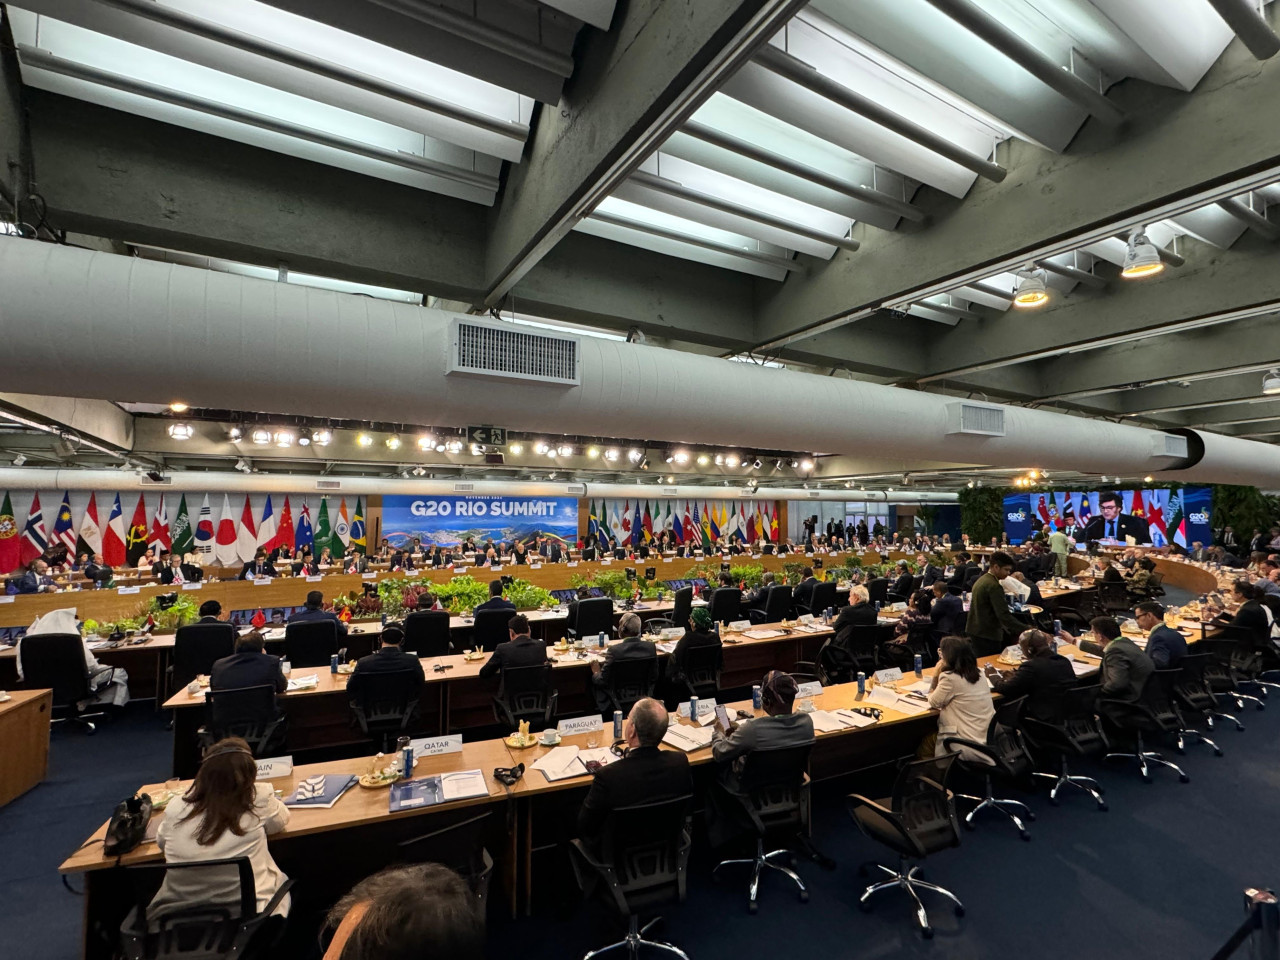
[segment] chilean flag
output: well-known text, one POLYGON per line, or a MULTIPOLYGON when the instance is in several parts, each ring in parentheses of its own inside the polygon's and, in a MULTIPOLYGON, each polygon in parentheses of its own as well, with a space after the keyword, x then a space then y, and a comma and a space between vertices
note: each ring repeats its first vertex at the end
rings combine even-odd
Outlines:
POLYGON ((122 507, 118 492, 103 536, 102 553, 102 560, 106 565, 114 567, 122 566, 126 560, 125 532, 122 507))
POLYGON ((246 562, 253 560, 258 544, 258 539, 251 504, 247 493, 237 533, 236 540, 237 551, 240 559, 246 562))
POLYGON ((236 530, 228 493, 224 495, 224 504, 219 522, 216 529, 215 540, 215 557, 219 564, 226 566, 234 565, 238 558, 236 530))
POLYGON ((257 537, 258 545, 269 552, 273 550, 278 546, 279 536, 279 530, 273 509, 271 497, 269 493, 266 500, 262 517, 258 529, 257 537))
POLYGON ((23 530, 19 563, 24 566, 43 555, 47 547, 47 534, 43 519, 38 493, 36 493, 23 530))
POLYGON ((198 516, 198 520, 194 536, 195 546, 194 553, 206 562, 212 558, 215 535, 208 493, 206 494, 198 516))

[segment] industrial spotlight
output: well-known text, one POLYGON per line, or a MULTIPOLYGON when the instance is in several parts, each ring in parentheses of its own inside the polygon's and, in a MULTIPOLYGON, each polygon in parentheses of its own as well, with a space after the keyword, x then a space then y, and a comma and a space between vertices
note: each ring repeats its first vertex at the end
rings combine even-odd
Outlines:
POLYGON ((190 439, 194 433, 194 429, 191 424, 184 422, 176 422, 168 425, 167 430, 169 436, 173 439, 179 441, 185 441, 190 439))
POLYGON ((752 461, 751 465, 750 465, 752 469, 760 469, 763 464, 762 460, 757 457, 752 461))
POLYGON ((436 444, 436 440, 433 435, 429 434, 421 435, 417 440, 417 444, 420 449, 424 451, 430 451, 434 449, 436 444))
POLYGON ((230 442, 239 442, 243 437, 243 429, 237 426, 228 428, 227 437, 230 442))
POLYGON ((635 448, 633 448, 628 451, 628 458, 631 463, 636 464, 640 463, 644 455, 642 450, 635 448))
POLYGON ((1019 308, 1033 308, 1042 306, 1048 302, 1049 298, 1046 287, 1046 275, 1044 271, 1035 267, 1034 263, 1028 263, 1025 267, 1015 273, 1016 285, 1014 292, 1013 305, 1019 308))
POLYGON ((450 454, 457 454, 461 452, 463 448, 463 442, 458 439, 451 439, 445 443, 445 449, 450 454))
POLYGON ((1137 227, 1130 235, 1120 276, 1128 279, 1148 277, 1164 270, 1164 264, 1161 260, 1157 248, 1149 240, 1145 234, 1145 227, 1137 227))
POLYGON ((1267 395, 1273 395, 1280 394, 1280 368, 1273 368, 1263 377, 1262 386, 1262 394, 1267 395))
POLYGON ((252 443, 256 445, 264 445, 269 444, 272 440, 272 433, 269 429, 263 428, 256 428, 251 431, 250 438, 252 443))
POLYGON ((571 457, 574 453, 574 447, 569 444, 562 444, 558 446, 557 451, 558 455, 562 457, 571 457))
POLYGON ((418 465, 411 471, 414 476, 419 477, 424 476, 427 471, 422 465, 418 465))
POLYGON ((397 450, 401 447, 402 443, 401 439, 398 434, 392 434, 386 438, 384 442, 386 447, 390 450, 397 450))
POLYGON ((330 444, 332 440, 332 431, 326 428, 319 428, 311 430, 311 442, 318 446, 326 446, 330 444))
POLYGON ((621 454, 617 448, 609 448, 604 451, 604 459, 608 462, 616 462, 620 458, 621 454))

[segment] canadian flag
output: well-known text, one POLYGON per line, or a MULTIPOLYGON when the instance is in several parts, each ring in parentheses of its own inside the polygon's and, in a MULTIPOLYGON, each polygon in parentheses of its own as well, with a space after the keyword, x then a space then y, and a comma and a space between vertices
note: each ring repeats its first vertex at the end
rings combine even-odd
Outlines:
POLYGON ((236 530, 228 493, 224 495, 224 507, 216 529, 214 555, 220 565, 229 566, 237 562, 238 555, 236 530))
POLYGON ((242 560, 247 562, 253 559, 258 545, 255 523, 249 497, 246 493, 244 505, 237 533, 236 544, 238 556, 242 560))
POLYGON ((153 520, 149 540, 149 547, 157 552, 161 550, 170 551, 172 546, 170 526, 165 503, 164 495, 162 494, 153 520))

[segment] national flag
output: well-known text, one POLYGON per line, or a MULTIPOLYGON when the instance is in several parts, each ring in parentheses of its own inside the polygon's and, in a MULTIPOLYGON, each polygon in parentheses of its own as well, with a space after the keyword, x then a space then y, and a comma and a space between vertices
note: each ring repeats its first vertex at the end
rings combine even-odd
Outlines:
POLYGON ((1052 528, 1056 530, 1060 528, 1060 516, 1054 493, 1050 491, 1049 500, 1049 522, 1052 528))
POLYGON ((1039 497, 1037 508, 1037 512, 1043 524, 1049 523, 1049 515, 1045 497, 1042 493, 1039 497))
POLYGON ((1169 539, 1184 547, 1188 546, 1187 542, 1186 519, 1184 513, 1181 490, 1177 490, 1170 493, 1170 518, 1167 522, 1166 529, 1169 533, 1169 539))
POLYGON ((1073 524, 1075 520, 1073 501, 1073 496, 1069 493, 1063 493, 1062 524, 1064 528, 1073 524))
POLYGON ((224 495, 224 504, 216 529, 214 548, 214 557, 220 565, 229 566, 235 564, 239 555, 237 547, 237 534, 228 493, 224 495))
POLYGON ((1152 533, 1152 543, 1157 546, 1165 546, 1168 542, 1168 534, 1164 516, 1164 505, 1160 500, 1168 498, 1168 490, 1164 491, 1149 491, 1150 502, 1148 512, 1149 529, 1152 533))
POLYGON ((1087 525, 1092 516, 1090 502, 1090 495, 1087 491, 1081 494, 1081 503, 1078 522, 1081 527, 1087 525))
MULTIPOLYGON (((350 544, 350 526, 345 498, 340 499, 340 507, 333 528, 333 538, 341 544, 341 551, 345 553, 350 544)), ((335 544, 333 551, 335 556, 340 552, 335 544)))
POLYGON ((1146 518, 1146 506, 1144 502, 1143 490, 1134 490, 1132 497, 1132 504, 1130 512, 1133 516, 1146 518))
POLYGON ((157 510, 153 518, 148 544, 150 549, 154 550, 158 556, 161 550, 171 550, 172 546, 171 530, 166 508, 164 495, 161 494, 157 510))
POLYGON ((680 516, 678 508, 673 519, 673 525, 672 529, 675 540, 678 545, 682 545, 685 541, 685 537, 684 528, 680 516))
MULTIPOLYGON (((91 493, 90 499, 82 520, 78 537, 75 546, 76 555, 84 554, 102 554, 102 534, 99 524, 96 502, 96 493, 91 493)), ((4 565, 0 562, 0 573, 4 565)))
POLYGON ((667 500, 665 517, 663 523, 663 529, 668 532, 674 533, 673 519, 671 507, 671 502, 667 500))
POLYGON ((215 532, 210 504, 209 495, 206 493, 199 514, 194 539, 196 557, 202 564, 206 564, 214 560, 215 532))
POLYGON ((286 546, 293 549, 295 541, 295 534, 292 517, 289 497, 286 495, 279 523, 279 531, 277 539, 277 546, 286 546))
POLYGON ((737 514, 730 509, 727 516, 721 511, 720 528, 723 540, 731 542, 736 535, 737 525, 737 514))
POLYGON ((109 566, 116 567, 124 565, 127 556, 126 547, 126 540, 127 536, 124 525, 122 507, 118 492, 115 497, 114 504, 103 537, 102 562, 109 566))
POLYGON ((366 554, 366 532, 362 498, 358 497, 350 529, 350 545, 361 554, 366 554))
POLYGON ((646 500, 643 516, 643 538, 646 543, 653 541, 653 525, 649 501, 646 500))
POLYGON ((10 495, 6 492, 3 503, 0 507, 0 574, 7 574, 15 570, 20 564, 21 548, 21 539, 18 526, 15 519, 11 503, 10 495))
POLYGON ((695 502, 695 522, 699 523, 702 544, 704 552, 710 552, 712 543, 711 536, 711 519, 709 515, 709 510, 706 501, 703 501, 700 523, 698 520, 697 507, 695 502))
POLYGON ((20 566, 24 566, 43 555, 47 547, 47 535, 42 516, 38 493, 36 493, 23 530, 20 552, 20 566))
POLYGON ((51 546, 65 546, 69 553, 73 551, 75 546, 75 537, 69 500, 69 490, 66 490, 57 514, 50 543, 51 546))
POLYGON ((266 624, 266 618, 263 610, 259 608, 252 617, 250 621, 251 625, 256 629, 260 629, 266 624))
POLYGON ((773 542, 777 542, 779 538, 779 530, 777 518, 777 507, 775 502, 771 515, 769 526, 769 539, 773 542))
POLYGON ((126 550, 126 564, 133 566, 138 562, 146 552, 148 538, 147 515, 145 504, 145 494, 140 494, 125 540, 126 550))
POLYGON ((265 502, 262 516, 258 525, 257 536, 257 545, 269 553, 277 547, 280 529, 274 513, 271 497, 269 493, 265 502))
POLYGON ((631 522, 629 498, 624 504, 621 521, 621 527, 624 535, 623 539, 630 539, 631 529, 632 531, 631 522))
POLYGON ((745 518, 744 522, 746 527, 746 538, 749 543, 754 544, 758 538, 758 531, 756 521, 756 515, 755 506, 753 503, 753 512, 750 516, 745 518))
POLYGON ((314 536, 315 542, 316 559, 318 560, 323 551, 328 548, 335 558, 340 551, 341 542, 334 543, 330 526, 327 503, 327 497, 322 497, 321 505, 318 513, 314 536))
POLYGON ((189 555, 194 553, 195 542, 184 493, 180 498, 178 509, 171 526, 172 551, 182 557, 189 555))
POLYGON ((641 541, 644 535, 643 522, 640 505, 640 500, 638 499, 634 511, 634 515, 630 526, 631 532, 630 542, 632 546, 638 545, 641 541))
POLYGON ((241 561, 246 562, 250 561, 254 558, 258 544, 255 522, 249 496, 246 494, 245 500, 236 534, 236 549, 237 555, 241 561))
POLYGON ((596 504, 594 500, 590 500, 588 508, 588 535, 595 541, 600 541, 600 525, 597 515, 596 504))
MULTIPOLYGON (((695 522, 690 513, 690 502, 686 500, 684 515, 683 526, 684 536, 683 543, 693 543, 699 536, 696 530, 695 522)), ((694 508, 696 513, 696 504, 694 508)))
POLYGON ((716 516, 717 511, 714 502, 709 509, 704 501, 704 520, 709 530, 710 536, 713 542, 718 541, 721 534, 721 530, 720 525, 716 516))
POLYGON ((305 549, 315 550, 315 544, 308 502, 304 499, 296 528, 294 546, 296 551, 300 553, 305 549))

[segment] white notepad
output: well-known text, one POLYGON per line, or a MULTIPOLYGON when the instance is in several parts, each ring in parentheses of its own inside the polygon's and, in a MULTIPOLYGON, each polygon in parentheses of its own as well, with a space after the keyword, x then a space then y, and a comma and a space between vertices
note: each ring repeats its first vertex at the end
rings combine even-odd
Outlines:
POLYGON ((693 727, 681 724, 673 724, 668 727, 662 741, 686 752, 691 752, 709 746, 713 738, 713 731, 711 727, 693 727))

